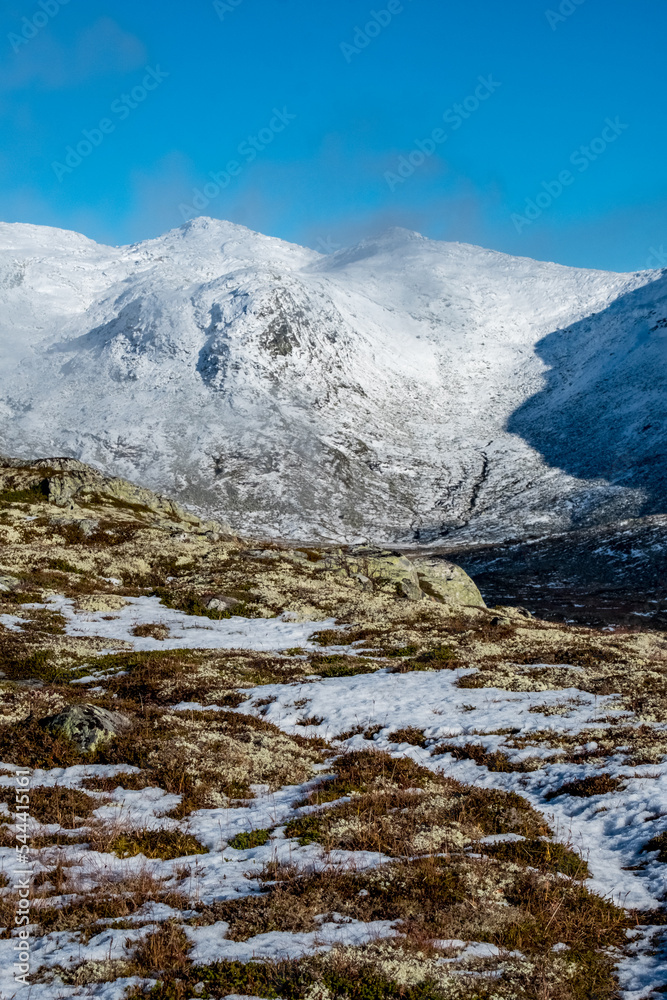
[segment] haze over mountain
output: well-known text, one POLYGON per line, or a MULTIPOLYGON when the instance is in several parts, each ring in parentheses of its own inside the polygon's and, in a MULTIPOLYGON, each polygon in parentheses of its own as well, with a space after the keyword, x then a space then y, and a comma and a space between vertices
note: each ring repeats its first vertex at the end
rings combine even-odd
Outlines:
POLYGON ((327 256, 226 223, 201 217, 156 239, 120 248, 103 246, 75 233, 32 225, 0 224, 0 450, 14 456, 70 455, 179 498, 247 533, 305 539, 488 543, 539 536, 667 511, 665 416, 667 397, 667 270, 619 274, 537 262, 462 244, 435 242, 401 229, 327 256))

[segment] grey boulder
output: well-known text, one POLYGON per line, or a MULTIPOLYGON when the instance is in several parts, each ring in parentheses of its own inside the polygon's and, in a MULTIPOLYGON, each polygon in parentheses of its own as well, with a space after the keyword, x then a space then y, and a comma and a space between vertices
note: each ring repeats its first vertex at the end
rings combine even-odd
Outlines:
POLYGON ((129 718, 121 713, 111 711, 94 705, 84 704, 69 707, 56 715, 42 720, 42 725, 50 732, 66 736, 84 752, 94 751, 101 742, 120 734, 130 728, 131 722, 129 718))

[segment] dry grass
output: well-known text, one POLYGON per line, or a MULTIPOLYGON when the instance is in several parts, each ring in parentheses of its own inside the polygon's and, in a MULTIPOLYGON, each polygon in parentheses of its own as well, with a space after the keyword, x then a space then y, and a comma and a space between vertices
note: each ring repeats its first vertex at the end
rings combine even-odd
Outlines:
POLYGON ((398 744, 406 743, 424 748, 427 747, 429 741, 425 738, 423 730, 411 726, 394 730, 390 733, 391 743, 398 744))
POLYGON ((167 639, 170 633, 170 629, 165 625, 158 623, 146 623, 135 626, 130 630, 132 634, 138 637, 150 637, 160 641, 167 639))
POLYGON ((104 850, 115 853, 118 858, 129 858, 141 855, 150 859, 159 858, 163 860, 170 860, 191 855, 205 854, 209 851, 192 836, 179 830, 153 830, 143 829, 123 832, 104 845, 104 850))
POLYGON ((500 861, 525 864, 544 872, 559 872, 575 879, 582 879, 590 877, 590 872, 586 861, 573 850, 562 844, 541 838, 534 838, 529 840, 509 841, 480 845, 479 850, 483 853, 500 861))
POLYGON ((33 716, 25 720, 0 727, 0 760, 9 761, 21 767, 37 767, 47 769, 57 767, 69 767, 81 761, 81 750, 63 734, 53 734, 40 725, 39 720, 33 716))
POLYGON ((30 816, 42 824, 57 824, 66 829, 73 829, 82 824, 103 803, 80 790, 57 785, 49 787, 34 787, 30 789, 30 816))
POLYGON ((577 797, 588 797, 609 794, 617 790, 623 783, 622 779, 602 773, 565 783, 557 789, 547 794, 544 798, 548 801, 562 795, 569 795, 577 797))
MULTIPOLYGON (((309 875, 289 867, 269 866, 264 877, 269 879, 265 893, 238 900, 219 902, 203 909, 194 922, 201 926, 225 919, 230 925, 229 936, 238 941, 275 930, 298 932, 315 930, 323 916, 338 914, 361 921, 394 920, 409 940, 422 948, 427 941, 450 939, 486 941, 508 950, 519 949, 527 954, 546 953, 558 942, 578 949, 607 947, 620 943, 629 919, 623 911, 587 891, 581 882, 554 877, 557 844, 553 855, 545 862, 543 873, 526 868, 535 855, 523 857, 519 863, 509 863, 508 858, 433 857, 390 863, 375 869, 357 872, 332 868, 309 875)), ((585 866, 579 862, 579 877, 585 875, 585 866)))
POLYGON ((84 788, 89 790, 109 793, 113 792, 118 788, 130 790, 142 790, 151 786, 151 781, 140 772, 119 772, 115 776, 109 777, 92 777, 84 778, 81 783, 84 788))
POLYGON ((321 777, 302 804, 317 805, 326 802, 330 802, 353 793, 365 793, 376 790, 421 788, 437 783, 439 779, 430 771, 417 764, 409 758, 393 758, 385 752, 377 750, 364 750, 351 752, 334 759, 335 775, 321 777))
POLYGON ((592 951, 563 955, 539 955, 521 959, 504 958, 502 962, 480 961, 444 966, 428 953, 395 943, 378 943, 359 948, 336 948, 327 954, 294 961, 268 962, 218 962, 212 965, 179 970, 177 977, 164 977, 150 993, 137 989, 128 1000, 150 995, 153 1000, 185 1000, 196 995, 219 998, 229 995, 258 996, 291 1000, 478 1000, 610 1000, 618 996, 610 958, 592 951))
MULTIPOLYGON (((42 933, 64 931, 81 933, 83 941, 99 932, 101 924, 108 923, 123 926, 123 920, 134 915, 150 902, 160 902, 178 909, 185 909, 188 905, 187 899, 177 893, 165 889, 161 882, 147 871, 141 871, 130 877, 101 877, 99 885, 94 892, 80 892, 70 901, 63 902, 59 900, 57 906, 49 906, 47 901, 35 911, 42 933)), ((63 888, 76 892, 76 883, 63 878, 57 879, 57 868, 49 872, 49 880, 57 891, 63 888)))
POLYGON ((643 846, 642 851, 647 852, 658 852, 656 860, 663 863, 667 862, 667 831, 665 831, 655 836, 643 846))
POLYGON ((133 955, 132 971, 142 976, 163 976, 167 974, 173 975, 182 972, 188 964, 188 952, 192 948, 181 926, 172 921, 168 921, 152 933, 145 937, 133 955))
POLYGON ((532 731, 526 734, 507 734, 506 741, 508 746, 522 749, 534 746, 546 746, 559 752, 549 758, 550 762, 566 762, 574 764, 587 764, 598 759, 602 765, 611 755, 622 754, 626 763, 635 766, 660 763, 667 754, 667 731, 647 724, 635 726, 627 724, 627 719, 622 718, 614 725, 591 725, 579 733, 565 732, 554 729, 532 731))
POLYGON ((380 725, 375 725, 371 726, 359 724, 351 729, 342 732, 335 738, 339 741, 345 741, 356 735, 362 735, 367 740, 373 740, 376 735, 384 728, 380 725))
POLYGON ((350 798, 326 809, 308 813, 292 820, 286 826, 286 836, 297 838, 301 844, 318 842, 328 851, 335 849, 376 851, 397 857, 456 850, 485 836, 510 832, 532 837, 548 833, 548 826, 526 801, 516 794, 473 787, 436 775, 407 758, 395 759, 378 751, 361 751, 346 755, 335 762, 337 774, 334 779, 318 784, 303 803, 315 805, 334 801, 344 796, 350 798))
POLYGON ((528 837, 548 833, 548 827, 521 797, 512 793, 472 788, 452 782, 450 786, 437 791, 385 791, 354 797, 351 801, 336 805, 329 809, 292 820, 286 826, 286 836, 297 838, 302 845, 318 841, 326 850, 371 851, 397 857, 413 856, 417 854, 454 851, 485 836, 508 833, 516 833, 528 837))
POLYGON ((503 752, 499 750, 493 751, 487 751, 479 744, 468 743, 461 745, 442 743, 434 747, 431 752, 433 756, 449 753, 457 760, 472 760, 480 766, 485 766, 488 770, 496 772, 526 772, 535 770, 542 766, 543 762, 538 758, 525 758, 519 761, 513 761, 503 752))
POLYGON ((232 837, 229 841, 228 846, 238 850, 247 850, 264 845, 269 841, 270 831, 265 829, 257 829, 246 832, 242 832, 232 837))

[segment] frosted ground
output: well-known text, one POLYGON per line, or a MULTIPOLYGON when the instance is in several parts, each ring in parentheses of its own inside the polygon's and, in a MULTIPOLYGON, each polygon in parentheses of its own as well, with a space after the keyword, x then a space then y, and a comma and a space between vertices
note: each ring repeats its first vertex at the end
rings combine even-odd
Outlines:
MULTIPOLYGON (((547 793, 600 769, 548 762, 553 751, 530 743, 530 733, 552 727, 577 736, 586 748, 595 750, 595 741, 586 741, 586 730, 607 714, 609 698, 599 698, 572 688, 522 693, 491 688, 459 689, 456 684, 467 671, 451 670, 397 674, 382 669, 372 674, 253 687, 237 712, 257 714, 291 734, 304 733, 303 716, 317 719, 306 732, 329 739, 346 730, 377 727, 372 744, 396 757, 408 756, 420 764, 467 783, 518 792, 547 817, 559 838, 573 844, 589 861, 591 889, 623 905, 644 910, 659 906, 665 890, 664 866, 656 861, 635 872, 645 838, 642 822, 667 808, 667 765, 626 766, 621 756, 606 759, 605 773, 625 779, 625 790, 583 799, 565 795, 546 803, 547 793), (524 750, 508 751, 511 762, 542 757, 542 766, 533 772, 499 773, 447 753, 432 756, 432 747, 444 739, 463 747, 472 735, 488 752, 505 749, 504 737, 493 732, 508 726, 528 739, 524 750), (428 747, 395 742, 391 733, 409 726, 422 730, 428 747)), ((331 863, 363 868, 388 862, 386 856, 364 852, 336 852, 325 859, 318 844, 300 847, 280 834, 306 786, 268 793, 260 788, 248 807, 199 810, 190 816, 187 828, 209 852, 191 859, 178 859, 178 866, 189 865, 190 890, 200 902, 236 898, 259 891, 251 869, 280 859, 307 869, 331 863), (234 835, 267 826, 277 829, 270 844, 238 851, 227 844, 234 835)), ((55 597, 51 603, 67 617, 67 634, 93 636, 137 649, 182 648, 187 642, 208 648, 283 649, 297 644, 313 650, 309 637, 331 622, 230 619, 219 622, 188 616, 160 606, 155 598, 130 599, 123 611, 112 616, 73 611, 71 600, 55 597), (162 642, 133 636, 129 628, 148 621, 169 626, 172 636, 162 642)), ((343 918, 309 933, 271 932, 240 942, 227 940, 225 922, 188 930, 193 959, 203 964, 225 959, 244 961, 289 957, 396 936, 399 931, 391 921, 362 922, 343 918)), ((40 938, 33 952, 34 968, 74 967, 86 962, 128 958, 139 940, 161 922, 189 915, 159 903, 134 916, 137 930, 106 927, 82 946, 77 934, 58 932, 40 938)), ((667 979, 667 946, 652 951, 663 927, 644 926, 632 934, 633 952, 620 962, 619 971, 624 999, 638 1000, 667 979)), ((172 828, 178 824, 164 816, 179 800, 159 789, 134 791, 118 788, 94 816, 136 827, 172 828)), ((3 999, 89 997, 119 1000, 138 979, 69 987, 56 982, 17 988, 10 975, 14 938, 0 941, 3 999)), ((136 857, 129 860, 68 847, 69 859, 82 867, 80 889, 85 888, 87 870, 93 887, 100 866, 125 871, 149 867, 154 875, 170 878, 177 863, 136 857)), ((33 772, 32 783, 80 788, 83 779, 131 772, 127 765, 82 765, 33 772)), ((484 943, 449 941, 452 957, 498 955, 495 947, 484 943)), ((361 733, 347 738, 345 749, 362 749, 370 743, 361 733)), ((0 849, 0 861, 10 875, 12 850, 0 849)), ((185 713, 205 706, 182 702, 173 707, 185 713)), ((20 628, 20 618, 0 618, 5 628, 20 628)), ((6 765, 2 785, 12 785, 11 765, 6 765)), ((336 650, 356 655, 358 648, 339 646, 336 650)), ((82 679, 84 683, 100 681, 95 675, 82 679)))
MULTIPOLYGON (((280 618, 266 619, 248 619, 237 616, 221 620, 186 614, 162 605, 157 597, 127 598, 124 606, 116 610, 75 612, 73 601, 64 597, 54 597, 45 605, 26 605, 27 608, 51 609, 61 613, 66 621, 66 634, 76 637, 108 638, 115 648, 130 648, 142 651, 173 649, 225 649, 246 648, 259 651, 282 650, 303 645, 310 650, 315 648, 307 639, 314 631, 333 627, 334 620, 294 622, 294 615, 288 612, 280 618), (163 638, 157 639, 149 635, 135 636, 132 630, 147 624, 165 627, 169 633, 163 638)), ((10 629, 19 628, 21 619, 15 616, 2 615, 0 623, 10 629)))

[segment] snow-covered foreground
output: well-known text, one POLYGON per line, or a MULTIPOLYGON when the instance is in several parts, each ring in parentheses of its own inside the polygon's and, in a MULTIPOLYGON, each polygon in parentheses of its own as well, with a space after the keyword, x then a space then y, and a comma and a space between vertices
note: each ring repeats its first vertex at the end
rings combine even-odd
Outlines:
MULTIPOLYGON (((538 771, 514 773, 492 772, 470 760, 455 761, 450 754, 432 756, 431 750, 405 743, 397 746, 391 731, 414 725, 433 745, 444 739, 454 745, 480 741, 488 751, 504 747, 504 736, 482 734, 510 728, 523 735, 547 729, 581 734, 581 743, 594 749, 596 744, 586 741, 586 728, 594 724, 597 715, 607 715, 606 700, 573 689, 520 693, 491 688, 461 689, 455 685, 462 671, 448 670, 430 673, 391 674, 384 671, 368 675, 308 681, 302 684, 261 686, 252 690, 252 698, 238 710, 257 713, 289 733, 303 733, 302 716, 321 718, 320 724, 307 727, 309 734, 332 738, 357 727, 383 726, 371 744, 395 755, 409 755, 418 763, 466 783, 517 791, 548 816, 561 839, 568 840, 587 858, 593 875, 591 888, 627 907, 648 908, 656 906, 665 889, 664 865, 654 862, 640 873, 626 870, 641 859, 639 849, 647 839, 643 821, 667 811, 667 764, 630 767, 612 759, 605 764, 605 773, 630 779, 627 790, 590 798, 559 797, 545 805, 545 795, 569 781, 600 772, 594 765, 549 764, 547 759, 555 753, 539 744, 508 752, 511 761, 542 757, 543 765, 538 771), (567 699, 579 701, 564 718, 533 711, 536 706, 557 705, 567 699)), ((370 746, 361 733, 345 741, 351 750, 370 746)), ((184 702, 176 707, 183 710, 202 707, 184 702)))
MULTIPOLYGON (((220 620, 189 614, 164 606, 157 597, 124 597, 125 606, 116 610, 82 611, 76 609, 73 600, 63 597, 55 597, 46 604, 28 604, 23 606, 29 611, 33 609, 47 609, 59 612, 65 620, 65 634, 79 638, 101 638, 117 644, 122 643, 137 651, 155 651, 173 649, 229 649, 242 648, 260 651, 282 650, 299 647, 311 650, 318 648, 309 642, 309 637, 318 630, 335 627, 333 618, 320 621, 294 621, 295 616, 288 613, 273 619, 252 619, 235 616, 220 620), (164 628, 163 637, 157 638, 150 635, 138 635, 133 631, 143 626, 156 626, 164 628)), ((11 630, 20 629, 22 620, 18 615, 0 615, 0 624, 11 630)))
MULTIPOLYGON (((520 694, 491 688, 457 689, 458 670, 433 673, 377 674, 309 681, 298 685, 269 685, 252 690, 252 699, 238 711, 253 711, 253 705, 262 700, 261 715, 290 733, 304 732, 298 724, 299 715, 314 716, 323 720, 308 731, 330 738, 356 727, 382 725, 372 744, 397 756, 409 755, 417 762, 466 783, 517 791, 546 816, 560 840, 571 843, 587 860, 592 874, 590 888, 620 905, 641 910, 660 906, 667 889, 664 865, 639 853, 647 838, 646 823, 667 813, 667 763, 631 767, 622 763, 622 756, 605 760, 605 773, 627 779, 626 789, 582 799, 564 794, 547 803, 544 796, 568 782, 600 772, 592 765, 548 764, 548 757, 554 753, 538 744, 508 753, 511 759, 544 758, 541 769, 525 773, 494 773, 470 760, 457 761, 449 754, 432 756, 430 750, 408 744, 396 745, 391 730, 412 726, 423 730, 425 738, 463 745, 472 739, 491 751, 504 747, 504 736, 482 734, 513 727, 523 735, 550 728, 581 735, 581 743, 593 751, 597 744, 586 740, 586 728, 595 725, 596 716, 608 715, 607 700, 573 689, 520 694), (535 713, 535 706, 556 705, 568 700, 579 702, 568 709, 566 717, 535 713), (645 867, 638 872, 631 869, 641 861, 645 867)), ((647 954, 652 936, 665 930, 660 927, 649 927, 636 933, 635 954, 623 960, 620 970, 625 1000, 638 1000, 652 988, 667 983, 667 938, 663 937, 657 955, 647 954)), ((369 746, 361 733, 347 740, 348 749, 369 746)))
MULTIPOLYGON (((640 851, 654 831, 653 822, 667 813, 667 764, 630 766, 623 762, 622 747, 604 762, 604 773, 624 779, 624 786, 611 793, 584 798, 564 794, 548 801, 547 796, 565 783, 600 772, 600 760, 575 764, 549 761, 556 752, 529 734, 550 730, 578 735, 580 744, 593 752, 597 746, 586 731, 613 715, 612 696, 598 697, 571 687, 556 690, 516 692, 491 688, 460 688, 456 682, 473 671, 463 669, 399 673, 381 669, 373 673, 253 687, 237 711, 273 723, 286 733, 335 739, 356 729, 344 742, 345 749, 380 748, 397 757, 408 756, 424 766, 469 784, 518 792, 546 817, 560 842, 570 843, 589 863, 591 889, 625 907, 646 910, 659 907, 665 896, 665 866, 640 851), (432 750, 441 740, 459 747, 474 741, 490 751, 503 750, 514 763, 535 757, 541 764, 533 770, 503 773, 432 750), (426 747, 396 741, 393 733, 410 726, 422 731, 426 747), (510 735, 525 738, 521 750, 508 746, 510 735), (362 731, 375 730, 370 741, 362 731)), ((269 792, 267 787, 255 787, 255 798, 243 807, 200 809, 188 816, 187 829, 209 852, 172 861, 149 860, 141 855, 123 859, 74 846, 61 849, 79 868, 79 892, 94 891, 103 870, 107 878, 146 871, 163 880, 173 878, 176 868, 188 871, 191 895, 201 903, 238 899, 258 892, 262 885, 252 874, 271 860, 308 870, 333 864, 361 868, 385 863, 390 859, 377 853, 335 851, 325 858, 318 843, 303 846, 284 837, 284 828, 310 784, 269 792), (259 829, 276 830, 269 844, 234 850, 228 843, 236 835, 259 829)), ((127 643, 135 650, 243 648, 256 650, 313 649, 308 639, 316 629, 331 628, 331 622, 197 618, 163 607, 156 598, 127 598, 125 606, 114 612, 76 612, 73 602, 59 597, 42 606, 63 614, 68 635, 127 643), (132 629, 149 623, 169 629, 167 639, 135 636, 132 629)), ((296 957, 329 949, 338 944, 358 944, 399 934, 390 921, 361 922, 342 917, 323 921, 316 932, 273 931, 238 941, 229 940, 225 921, 185 929, 197 962, 237 959, 296 957)), ((33 967, 73 969, 83 962, 128 959, 137 943, 163 921, 188 915, 160 903, 132 916, 130 929, 105 921, 85 945, 77 932, 50 932, 34 944, 33 967)), ((95 812, 95 818, 113 827, 175 830, 180 823, 168 815, 180 798, 156 787, 135 791, 118 787, 95 812)), ((625 1000, 639 1000, 667 981, 667 943, 660 927, 647 926, 632 932, 632 948, 618 967, 625 1000)), ((56 982, 18 988, 11 977, 13 938, 0 941, 0 987, 2 1000, 54 1000, 77 997, 119 1000, 137 980, 122 978, 114 982, 71 986, 56 982)), ((137 770, 125 765, 81 765, 32 773, 32 785, 80 788, 85 778, 113 776, 137 770)), ((490 954, 488 945, 450 941, 454 955, 490 954)), ((0 863, 11 879, 12 849, 0 847, 0 863)), ((20 630, 22 617, 4 615, 2 625, 20 630)), ((187 702, 172 707, 184 713, 203 706, 187 702)), ((0 784, 12 786, 11 765, 0 784)), ((36 874, 47 868, 37 861, 36 874)), ((100 680, 93 674, 82 682, 100 680)))

